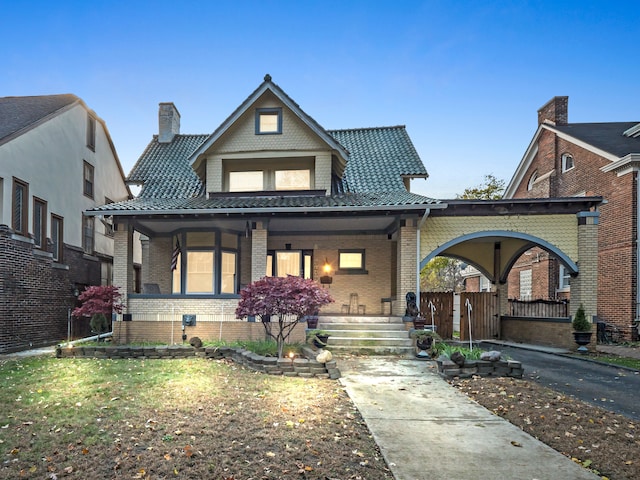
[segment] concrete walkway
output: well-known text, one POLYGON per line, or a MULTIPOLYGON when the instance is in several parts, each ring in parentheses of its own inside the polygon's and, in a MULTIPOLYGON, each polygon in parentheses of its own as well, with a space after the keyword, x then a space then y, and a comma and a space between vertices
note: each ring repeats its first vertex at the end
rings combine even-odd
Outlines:
POLYGON ((460 480, 484 478, 495 480, 554 480, 559 479, 594 480, 598 477, 503 419, 494 415, 451 386, 439 376, 433 362, 389 357, 358 357, 337 360, 342 374, 341 381, 366 422, 393 473, 396 480, 460 480))

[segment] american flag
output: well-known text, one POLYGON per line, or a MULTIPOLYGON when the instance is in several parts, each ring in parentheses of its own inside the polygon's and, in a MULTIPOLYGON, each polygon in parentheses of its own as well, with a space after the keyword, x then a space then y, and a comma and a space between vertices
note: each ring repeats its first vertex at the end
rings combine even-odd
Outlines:
POLYGON ((176 269, 178 264, 178 260, 180 255, 180 245, 178 240, 176 240, 176 245, 173 251, 172 256, 171 265, 171 269, 172 271, 176 269))

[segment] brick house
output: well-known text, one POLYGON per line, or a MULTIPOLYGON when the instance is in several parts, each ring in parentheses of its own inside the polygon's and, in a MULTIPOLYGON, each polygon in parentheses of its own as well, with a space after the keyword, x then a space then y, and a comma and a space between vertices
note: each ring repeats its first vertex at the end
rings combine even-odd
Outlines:
MULTIPOLYGON (((444 254, 466 259, 502 279, 510 265, 513 252, 522 252, 525 245, 543 245, 561 257, 573 274, 578 272, 577 262, 583 249, 597 236, 596 215, 588 211, 600 199, 588 198, 554 202, 443 202, 410 192, 410 179, 427 177, 427 172, 404 126, 327 130, 306 113, 268 76, 209 136, 180 133, 180 114, 173 103, 160 103, 158 120, 159 128, 126 179, 142 188, 135 199, 93 207, 86 214, 112 218, 115 225, 114 282, 125 295, 125 314, 114 325, 114 337, 123 342, 146 340, 171 342, 194 335, 204 338, 264 338, 262 325, 234 319, 241 287, 267 275, 298 275, 317 280, 329 289, 335 302, 322 308, 321 316, 347 316, 353 321, 400 322, 406 309, 405 293, 419 290, 418 277, 421 266, 433 255, 444 254), (142 294, 133 291, 132 238, 137 231, 142 235, 142 294), (576 223, 577 212, 582 212, 589 222, 576 223), (187 322, 195 314, 196 326, 187 322)), ((589 258, 579 267, 584 283, 593 277, 589 258)))
MULTIPOLYGON (((638 190, 640 159, 640 122, 568 123, 568 97, 555 97, 538 110, 538 127, 504 194, 505 199, 590 196, 595 195, 602 196, 606 202, 599 207, 600 219, 598 254, 597 314, 600 319, 612 324, 622 331, 627 340, 638 334, 632 325, 637 324, 640 315, 638 281, 640 274, 638 255, 640 227, 638 220, 638 190)), ((509 297, 521 297, 525 294, 532 298, 567 298, 571 296, 572 277, 554 256, 534 248, 526 252, 515 264, 509 278, 509 297)))
POLYGON ((109 221, 84 215, 85 210, 106 202, 126 200, 131 196, 113 144, 104 121, 77 96, 69 94, 0 98, 0 317, 0 352, 4 352, 53 343, 68 336, 68 310, 76 305, 77 292, 87 285, 109 284, 112 280, 113 250, 113 229, 109 221))

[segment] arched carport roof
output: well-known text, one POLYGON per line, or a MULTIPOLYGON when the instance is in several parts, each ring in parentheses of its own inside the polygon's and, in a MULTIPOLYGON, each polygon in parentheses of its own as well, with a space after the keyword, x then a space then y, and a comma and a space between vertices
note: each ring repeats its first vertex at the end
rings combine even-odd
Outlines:
POLYGON ((441 210, 433 210, 421 227, 420 268, 424 267, 428 261, 439 255, 459 259, 474 266, 493 282, 505 283, 511 267, 523 253, 533 247, 540 247, 559 259, 573 277, 579 273, 577 235, 578 222, 581 215, 589 215, 602 201, 601 196, 551 199, 516 199, 491 201, 473 200, 458 200, 446 201, 447 207, 441 210))

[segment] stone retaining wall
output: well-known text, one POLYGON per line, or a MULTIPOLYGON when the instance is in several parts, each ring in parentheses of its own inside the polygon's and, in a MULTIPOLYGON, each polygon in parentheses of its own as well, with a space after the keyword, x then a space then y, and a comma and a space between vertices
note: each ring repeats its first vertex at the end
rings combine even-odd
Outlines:
POLYGON ((247 350, 231 347, 209 347, 197 348, 181 346, 82 346, 74 346, 69 348, 58 346, 56 350, 56 357, 61 358, 156 359, 169 359, 198 357, 209 359, 231 359, 236 363, 250 369, 274 375, 282 375, 290 377, 340 379, 340 373, 335 360, 324 363, 317 362, 315 358, 318 352, 306 347, 303 349, 305 358, 298 357, 293 359, 261 356, 247 350))
POLYGON ((488 361, 484 360, 465 360, 464 364, 460 366, 450 360, 437 361, 439 374, 446 378, 451 378, 455 377, 464 378, 468 378, 475 375, 482 376, 489 376, 522 378, 524 369, 523 368, 521 362, 509 360, 488 361))

